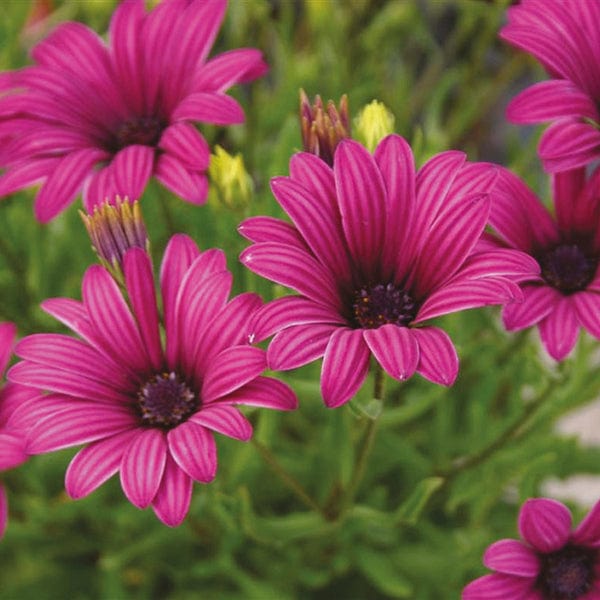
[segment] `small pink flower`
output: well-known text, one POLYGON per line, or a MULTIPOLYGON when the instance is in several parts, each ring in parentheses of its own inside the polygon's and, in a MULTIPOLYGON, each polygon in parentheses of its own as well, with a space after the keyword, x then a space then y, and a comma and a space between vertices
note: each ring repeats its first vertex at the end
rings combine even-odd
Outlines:
POLYGON ((521 295, 518 286, 505 276, 531 276, 539 270, 534 261, 523 253, 502 249, 473 254, 488 219, 490 203, 488 195, 496 177, 496 169, 490 164, 467 163, 464 153, 450 151, 435 156, 416 173, 411 149, 403 138, 391 134, 380 143, 373 156, 356 141, 344 140, 337 147, 333 168, 312 154, 297 153, 290 162, 291 177, 275 177, 271 183, 273 193, 294 224, 269 217, 252 217, 240 225, 240 232, 255 244, 243 252, 240 259, 250 270, 300 293, 271 302, 257 313, 254 333, 259 341, 276 333, 268 349, 269 366, 275 370, 292 369, 322 357, 321 389, 326 406, 336 407, 348 401, 356 393, 367 375, 371 353, 391 377, 401 380, 411 377, 415 371, 434 382, 451 386, 458 373, 458 360, 452 341, 442 329, 424 324, 432 318, 464 309, 508 302, 521 295))
POLYGON ((540 140, 539 153, 547 172, 556 172, 583 166, 600 157, 600 30, 600 4, 595 0, 522 0, 520 4, 508 9, 508 23, 502 30, 500 36, 513 45, 532 54, 545 67, 552 79, 529 87, 512 100, 507 110, 507 118, 514 123, 531 123, 552 122, 540 140))
POLYGON ((0 178, 0 197, 43 181, 35 203, 35 216, 42 222, 49 221, 67 207, 82 190, 87 211, 91 213, 95 205, 117 194, 133 200, 139 198, 151 176, 155 176, 163 185, 187 201, 199 204, 205 201, 207 193, 206 171, 210 155, 206 141, 194 126, 195 122, 225 125, 244 122, 244 113, 239 104, 224 92, 232 85, 253 80, 266 72, 266 66, 258 50, 246 48, 229 51, 207 60, 226 10, 226 0, 175 0, 161 3, 147 14, 143 0, 125 0, 118 6, 111 20, 108 45, 94 32, 80 23, 70 22, 61 25, 32 51, 35 66, 0 74, 0 90, 7 92, 0 100, 0 138, 12 135, 13 141, 2 155, 2 165, 7 170, 0 178))
MULTIPOLYGON (((15 384, 6 384, 0 390, 0 472, 20 465, 28 458, 25 449, 25 429, 22 421, 15 417, 15 408, 38 394, 15 384)), ((0 377, 2 377, 12 354, 12 348, 16 333, 16 327, 11 323, 5 322, 0 324, 0 377)), ((0 539, 6 528, 8 516, 8 504, 5 490, 0 481, 0 539)))
POLYGON ((248 344, 247 323, 262 301, 254 294, 244 293, 228 301, 232 281, 222 250, 200 251, 190 238, 181 234, 173 237, 165 250, 160 277, 164 315, 164 341, 163 345, 151 264, 148 254, 138 247, 126 252, 123 267, 130 307, 106 269, 98 265, 88 268, 83 281, 83 302, 62 298, 46 300, 42 307, 78 334, 80 339, 58 334, 35 334, 22 339, 16 347, 16 354, 24 359, 9 371, 9 380, 49 391, 26 409, 29 419, 34 423, 29 433, 27 450, 34 455, 86 443, 86 447, 75 456, 66 473, 66 490, 74 499, 86 496, 118 471, 125 496, 139 509, 151 505, 160 520, 171 527, 181 523, 188 511, 193 480, 207 484, 216 476, 217 458, 213 431, 245 441, 252 436, 252 426, 234 405, 241 404, 286 410, 295 409, 297 401, 290 389, 279 381, 260 375, 267 365, 264 351, 248 344))
POLYGON ((600 339, 600 274, 597 269, 600 258, 600 170, 586 181, 584 168, 555 174, 553 178, 555 213, 554 219, 543 204, 519 178, 505 169, 500 169, 498 180, 492 195, 492 209, 490 215, 490 223, 502 238, 502 242, 489 241, 499 247, 509 246, 528 253, 539 262, 542 277, 520 283, 525 301, 505 306, 503 313, 504 324, 508 330, 518 330, 537 325, 544 347, 555 360, 562 360, 571 352, 577 340, 580 327, 600 339))
POLYGON ((573 533, 571 529, 572 519, 570 511, 561 503, 550 499, 541 498, 527 500, 522 507, 519 516, 519 532, 523 541, 505 539, 492 544, 486 551, 483 558, 485 566, 495 571, 472 582, 463 589, 462 600, 598 600, 600 593, 600 501, 594 507, 573 533))

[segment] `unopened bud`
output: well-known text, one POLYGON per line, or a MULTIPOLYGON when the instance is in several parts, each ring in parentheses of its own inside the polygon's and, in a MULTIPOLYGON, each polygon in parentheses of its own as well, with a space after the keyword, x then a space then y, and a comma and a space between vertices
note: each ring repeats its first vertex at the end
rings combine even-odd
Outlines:
POLYGON ((233 210, 237 210, 245 208, 250 202, 253 190, 253 185, 252 178, 246 170, 242 155, 238 153, 234 156, 230 154, 220 146, 216 145, 214 154, 212 154, 208 171, 211 181, 215 188, 219 199, 226 207, 233 210))
POLYGON ((376 100, 374 100, 365 106, 360 112, 354 123, 357 139, 363 143, 371 153, 383 138, 394 132, 394 124, 395 118, 392 112, 382 103, 376 100))

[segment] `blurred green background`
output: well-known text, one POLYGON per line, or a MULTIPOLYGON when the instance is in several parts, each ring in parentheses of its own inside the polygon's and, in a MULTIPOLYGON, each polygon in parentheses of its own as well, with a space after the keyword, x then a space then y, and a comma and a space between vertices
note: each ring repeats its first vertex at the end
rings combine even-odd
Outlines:
MULTIPOLYGON (((177 530, 162 526, 150 511, 139 511, 125 500, 115 477, 85 500, 71 501, 63 491, 63 473, 74 450, 34 458, 21 468, 1 475, 9 491, 10 523, 0 547, 0 599, 163 599, 409 598, 431 600, 458 598, 465 583, 484 573, 480 554, 495 539, 515 536, 519 501, 538 493, 545 477, 600 472, 600 452, 552 433, 556 416, 595 397, 600 389, 599 369, 590 370, 596 345, 583 337, 574 357, 556 369, 541 359, 536 334, 507 335, 494 308, 445 317, 440 323, 452 334, 461 358, 461 374, 450 391, 415 377, 405 384, 389 381, 376 441, 354 506, 340 516, 336 508, 342 490, 347 487, 369 416, 371 381, 367 382, 351 406, 333 411, 325 409, 319 396, 318 364, 282 375, 298 393, 301 408, 293 414, 247 413, 255 426, 255 436, 322 506, 327 518, 309 510, 294 497, 251 445, 219 438, 219 472, 213 485, 196 485, 190 515, 177 530)), ((242 217, 259 214, 282 215, 267 188, 270 176, 287 174, 288 159, 301 145, 297 113, 299 88, 335 101, 347 92, 352 114, 376 97, 396 115, 395 130, 411 140, 419 164, 434 153, 451 148, 465 150, 471 160, 493 161, 512 167, 547 199, 549 186, 534 154, 539 130, 508 125, 503 116, 509 97, 543 74, 532 60, 496 39, 508 2, 473 0, 231 0, 226 20, 213 52, 246 45, 263 49, 271 70, 264 79, 232 91, 246 109, 247 123, 227 129, 201 128, 211 145, 219 144, 232 153, 241 152, 256 190, 248 206, 227 207, 215 191, 205 207, 190 206, 151 184, 142 202, 157 267, 168 236, 178 230, 192 235, 202 248, 224 247, 237 292, 255 290, 268 299, 283 292, 242 269, 236 257, 246 244, 235 230, 242 217)), ((21 334, 62 329, 38 308, 39 301, 52 296, 80 297, 81 275, 95 259, 75 205, 46 227, 33 221, 31 190, 3 200, 0 206, 0 320, 14 320, 21 334)), ((111 0, 70 0, 47 2, 4 0, 0 20, 0 63, 3 70, 28 64, 27 50, 57 22, 79 19, 104 34, 115 2, 111 0), (46 20, 25 27, 33 9, 50 8, 46 20)))

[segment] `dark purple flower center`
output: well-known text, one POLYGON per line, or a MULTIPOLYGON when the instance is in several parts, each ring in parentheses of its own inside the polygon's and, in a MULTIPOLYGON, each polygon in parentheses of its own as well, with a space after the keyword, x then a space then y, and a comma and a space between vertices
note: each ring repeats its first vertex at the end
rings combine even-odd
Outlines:
POLYGON ((142 424, 169 429, 174 427, 183 422, 197 410, 199 402, 197 396, 188 385, 173 372, 155 375, 143 385, 138 394, 138 403, 142 424))
POLYGON ((128 146, 136 144, 151 146, 157 146, 164 128, 162 120, 156 117, 136 117, 120 124, 115 133, 113 150, 117 151, 128 146))
POLYGON ((589 256, 577 244, 563 244, 543 254, 538 260, 540 264, 542 275, 548 284, 565 293, 570 293, 585 289, 594 277, 597 265, 597 259, 589 256))
POLYGON ((556 552, 539 555, 541 567, 535 586, 542 592, 544 600, 576 600, 591 590, 594 582, 594 567, 597 555, 596 550, 589 548, 573 545, 568 545, 556 552))
POLYGON ((358 327, 371 329, 390 323, 406 327, 416 316, 417 304, 407 291, 390 283, 386 285, 380 284, 364 286, 355 291, 352 305, 354 321, 358 327))

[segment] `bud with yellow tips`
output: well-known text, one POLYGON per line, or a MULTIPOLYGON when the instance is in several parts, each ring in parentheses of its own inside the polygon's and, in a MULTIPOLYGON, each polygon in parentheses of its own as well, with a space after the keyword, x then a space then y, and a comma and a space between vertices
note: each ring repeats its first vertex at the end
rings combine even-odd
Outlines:
POLYGON ((376 100, 374 100, 362 109, 354 122, 356 135, 357 139, 363 143, 371 153, 376 147, 381 140, 388 135, 394 132, 394 124, 395 118, 392 112, 382 103, 376 100))
POLYGON ((233 210, 237 210, 245 208, 249 204, 253 191, 253 185, 252 178, 246 170, 243 159, 242 154, 231 155, 224 149, 220 145, 216 145, 214 154, 211 154, 211 158, 208 173, 219 198, 224 205, 233 210))

